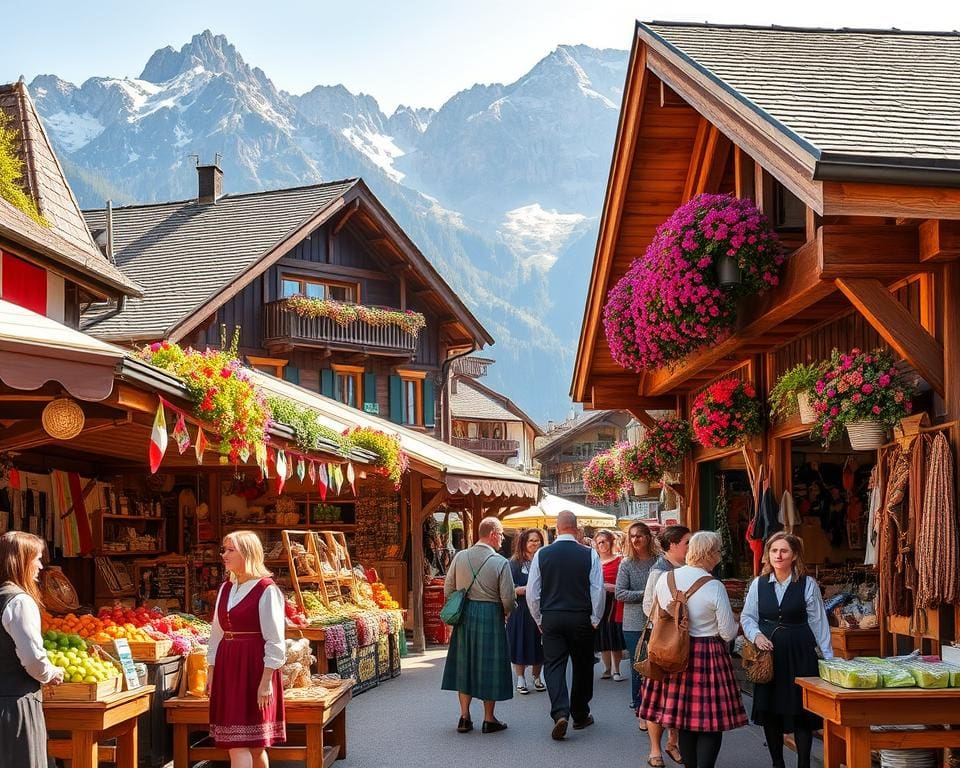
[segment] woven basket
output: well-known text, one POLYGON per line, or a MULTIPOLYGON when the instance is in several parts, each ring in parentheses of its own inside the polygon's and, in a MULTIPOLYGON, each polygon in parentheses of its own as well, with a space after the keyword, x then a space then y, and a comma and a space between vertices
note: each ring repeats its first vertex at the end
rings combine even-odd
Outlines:
POLYGON ((633 487, 634 495, 639 496, 645 496, 649 491, 650 486, 648 480, 639 480, 637 481, 633 481, 633 487))
POLYGON ((880 421, 855 421, 845 424, 851 447, 856 450, 875 450, 884 444, 886 437, 886 428, 880 421))
POLYGON ((805 392, 797 393, 797 402, 801 424, 811 424, 817 421, 816 413, 810 404, 809 394, 805 392))
POLYGON ((79 608, 79 603, 76 591, 69 580, 58 567, 51 566, 42 571, 42 596, 46 608, 53 613, 69 613, 79 608))
POLYGON ((43 428, 50 436, 60 440, 68 440, 74 438, 82 431, 85 421, 85 415, 80 405, 70 398, 58 398, 51 401, 43 410, 41 420, 43 428))

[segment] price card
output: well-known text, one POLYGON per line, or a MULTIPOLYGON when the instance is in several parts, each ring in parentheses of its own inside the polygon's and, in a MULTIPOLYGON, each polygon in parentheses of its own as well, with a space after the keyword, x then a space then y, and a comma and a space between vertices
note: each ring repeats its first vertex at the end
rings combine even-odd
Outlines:
POLYGON ((126 681, 128 690, 132 690, 141 687, 138 675, 135 668, 131 650, 126 638, 115 638, 113 641, 115 652, 121 664, 126 681))

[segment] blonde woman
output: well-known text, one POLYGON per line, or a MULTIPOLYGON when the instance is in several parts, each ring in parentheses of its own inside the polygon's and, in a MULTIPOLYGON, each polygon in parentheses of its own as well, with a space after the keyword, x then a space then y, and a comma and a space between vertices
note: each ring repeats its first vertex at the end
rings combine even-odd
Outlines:
POLYGON ((41 684, 60 684, 63 680, 64 670, 51 664, 42 643, 40 610, 42 603, 37 583, 46 543, 36 535, 13 530, 0 536, 0 653, 0 752, 4 757, 3 764, 20 768, 47 768, 47 735, 42 707, 41 684))
POLYGON ((809 768, 813 731, 821 727, 821 720, 805 710, 802 704, 802 691, 794 682, 796 677, 818 675, 817 648, 827 660, 833 656, 831 635, 819 585, 805 573, 802 538, 780 531, 766 541, 763 568, 759 577, 752 582, 746 596, 741 618, 745 636, 761 649, 773 651, 774 677, 770 683, 755 685, 751 720, 763 728, 774 768, 784 768, 783 739, 785 732, 793 732, 797 747, 797 768, 809 768))
POLYGON ((263 546, 256 533, 245 529, 227 534, 223 540, 222 559, 230 579, 222 585, 218 594, 208 649, 208 692, 210 696, 210 732, 217 746, 229 750, 231 768, 267 768, 269 763, 266 748, 286 740, 283 694, 279 670, 285 659, 284 636, 284 598, 264 564, 263 546))
MULTIPOLYGON (((687 603, 690 643, 688 668, 683 672, 667 675, 661 680, 644 679, 640 716, 649 719, 656 717, 664 727, 678 729, 680 754, 685 768, 714 768, 725 732, 748 724, 726 644, 737 635, 738 625, 722 582, 712 578, 689 596, 687 603)), ((721 539, 715 532, 699 531, 690 538, 686 556, 686 565, 673 571, 677 592, 685 592, 717 566, 721 558, 721 539)), ((665 609, 672 600, 669 578, 661 578, 656 586, 655 601, 665 609)))

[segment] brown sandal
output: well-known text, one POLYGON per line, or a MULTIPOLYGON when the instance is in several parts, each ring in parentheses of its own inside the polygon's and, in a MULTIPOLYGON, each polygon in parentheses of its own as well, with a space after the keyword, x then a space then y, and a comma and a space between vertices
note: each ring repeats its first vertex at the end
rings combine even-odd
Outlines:
POLYGON ((677 746, 667 746, 663 751, 676 763, 682 765, 684 764, 681 754, 677 746))
POLYGON ((662 756, 652 756, 647 758, 647 764, 652 768, 665 768, 665 764, 664 760, 662 756))

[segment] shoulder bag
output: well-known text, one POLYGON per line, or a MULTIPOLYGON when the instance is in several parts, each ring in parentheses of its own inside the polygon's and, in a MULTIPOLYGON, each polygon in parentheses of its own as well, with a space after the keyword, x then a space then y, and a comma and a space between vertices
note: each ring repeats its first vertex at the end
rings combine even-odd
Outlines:
POLYGON ((473 578, 467 588, 452 591, 447 597, 440 611, 439 617, 446 625, 455 626, 461 624, 468 599, 467 594, 472 587, 484 565, 496 553, 493 553, 487 556, 476 571, 473 571, 473 578))
MULTIPOLYGON (((764 684, 769 683, 773 680, 774 672, 772 651, 759 649, 754 643, 744 637, 744 643, 740 653, 743 668, 748 681, 758 684, 764 684)), ((771 634, 770 641, 776 632, 777 627, 771 634)))

